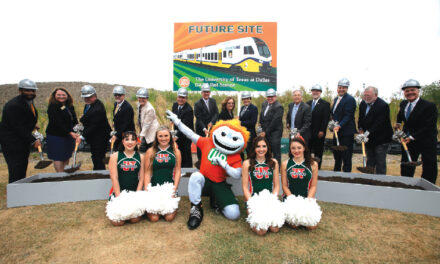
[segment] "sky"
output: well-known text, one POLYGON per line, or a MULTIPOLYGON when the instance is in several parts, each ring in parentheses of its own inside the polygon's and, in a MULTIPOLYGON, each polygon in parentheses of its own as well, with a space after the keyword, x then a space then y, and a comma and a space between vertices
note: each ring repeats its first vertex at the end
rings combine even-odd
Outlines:
POLYGON ((38 82, 63 81, 79 81, 129 85, 166 90, 172 90, 174 22, 248 21, 278 22, 277 67, 278 91, 290 90, 303 86, 308 90, 316 83, 335 91, 339 79, 346 77, 351 83, 349 94, 362 89, 363 84, 376 86, 379 90, 379 96, 386 98, 399 91, 402 84, 411 77, 424 85, 440 79, 440 1, 429 0, 413 1, 404 0, 332 1, 315 0, 303 1, 263 1, 257 0, 187 1, 82 1, 0 1, 0 84, 15 83, 26 77, 38 82))

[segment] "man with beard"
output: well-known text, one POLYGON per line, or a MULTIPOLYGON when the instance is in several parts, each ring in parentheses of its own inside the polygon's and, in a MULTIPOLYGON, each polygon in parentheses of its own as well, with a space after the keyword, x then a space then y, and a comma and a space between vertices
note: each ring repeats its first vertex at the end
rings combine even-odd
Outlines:
POLYGON ((9 183, 25 178, 28 164, 28 159, 30 152, 31 143, 36 148, 41 145, 40 141, 35 139, 32 134, 33 130, 40 128, 36 125, 38 118, 38 113, 34 105, 33 100, 36 96, 36 90, 38 89, 35 83, 29 79, 25 79, 20 81, 18 85, 19 95, 8 102, 6 104, 3 109, 2 121, 0 124, 0 142, 5 159, 8 166, 9 178, 9 183))
POLYGON ((321 98, 322 89, 320 85, 317 84, 312 87, 311 91, 313 100, 308 101, 307 103, 311 108, 312 113, 311 126, 311 137, 308 146, 311 152, 314 153, 314 157, 319 159, 318 164, 319 169, 321 168, 325 139, 328 124, 330 116, 330 104, 326 101, 321 98))
MULTIPOLYGON (((420 83, 416 80, 410 79, 403 84, 402 88, 406 100, 401 101, 397 119, 396 128, 400 130, 402 121, 404 124, 402 131, 407 135, 403 140, 407 145, 412 160, 416 161, 420 155, 423 162, 421 177, 435 184, 437 178, 438 170, 436 150, 437 142, 437 121, 438 111, 436 105, 421 98, 420 97, 420 83)), ((403 162, 401 165, 401 176, 413 177, 415 171, 415 167, 406 165, 403 162)), ((402 148, 402 162, 409 161, 404 151, 402 148)))
MULTIPOLYGON (((192 130, 194 130, 194 113, 191 104, 187 103, 188 91, 184 88, 180 88, 177 92, 177 102, 174 103, 172 107, 172 112, 176 114, 178 118, 182 121, 182 123, 192 130)), ((192 159, 191 146, 192 142, 176 127, 175 129, 178 131, 177 136, 177 140, 176 142, 181 153, 181 168, 192 168, 193 164, 192 163, 192 159)))

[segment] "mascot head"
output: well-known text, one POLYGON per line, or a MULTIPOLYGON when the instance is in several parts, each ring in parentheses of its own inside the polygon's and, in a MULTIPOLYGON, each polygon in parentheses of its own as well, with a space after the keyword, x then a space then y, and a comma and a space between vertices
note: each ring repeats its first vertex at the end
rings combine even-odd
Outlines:
POLYGON ((217 149, 222 153, 228 155, 237 153, 241 152, 246 148, 249 138, 250 134, 245 127, 241 126, 239 120, 235 119, 226 121, 222 120, 218 121, 212 128, 210 133, 210 137, 214 144, 217 149))

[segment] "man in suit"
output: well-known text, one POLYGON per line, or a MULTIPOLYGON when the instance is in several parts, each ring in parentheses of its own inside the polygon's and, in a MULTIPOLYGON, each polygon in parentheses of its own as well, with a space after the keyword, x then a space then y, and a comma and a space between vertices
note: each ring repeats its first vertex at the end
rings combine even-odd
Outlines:
POLYGON ((115 133, 112 138, 114 142, 114 148, 119 149, 119 145, 121 144, 122 140, 122 133, 129 131, 135 131, 134 118, 134 112, 132 107, 129 102, 125 101, 125 90, 123 86, 114 86, 113 93, 115 100, 113 112, 113 126, 115 133))
POLYGON ((366 143, 367 167, 375 168, 375 174, 386 174, 386 157, 393 132, 390 119, 390 110, 388 105, 385 101, 378 97, 378 88, 370 86, 364 90, 363 99, 359 106, 358 129, 359 129, 358 133, 363 134, 368 137, 368 142, 366 143))
MULTIPOLYGON (((258 110, 256 106, 251 103, 252 97, 251 99, 251 94, 249 91, 246 91, 242 92, 242 99, 243 105, 240 110, 239 117, 240 122, 242 126, 246 127, 246 129, 250 132, 250 136, 248 144, 246 150, 247 156, 248 156, 252 147, 253 140, 256 136, 256 133, 255 126, 257 122, 258 116, 258 110)), ((244 158, 242 155, 242 159, 244 158)))
POLYGON ((330 103, 320 98, 322 93, 321 85, 317 84, 312 87, 311 91, 313 99, 306 103, 311 107, 312 114, 311 127, 311 137, 308 146, 311 152, 314 153, 314 157, 319 159, 318 164, 319 169, 321 168, 325 139, 328 124, 330 116, 330 103))
MULTIPOLYGON (((341 167, 344 172, 351 172, 352 168, 352 157, 354 138, 354 134, 356 131, 355 120, 354 116, 356 109, 356 102, 354 98, 347 93, 350 83, 348 79, 344 78, 339 81, 337 90, 338 96, 334 99, 334 103, 332 108, 333 120, 338 121, 339 125, 333 130, 338 133, 340 145, 348 147, 346 151, 334 151, 333 153, 335 161, 334 167, 334 171, 341 171, 341 167)), ((334 136, 333 142, 336 146, 336 139, 334 136)))
MULTIPOLYGON (((177 102, 174 102, 172 108, 172 112, 176 114, 181 121, 189 128, 194 131, 194 113, 191 104, 187 103, 188 91, 184 88, 180 88, 177 92, 177 102)), ((181 153, 182 160, 181 167, 188 168, 192 168, 193 164, 192 161, 191 144, 192 144, 191 140, 186 137, 177 127, 174 128, 178 131, 177 136, 178 138, 176 142, 181 153)))
POLYGON ((269 142, 273 154, 275 159, 277 159, 279 165, 281 162, 281 141, 283 129, 283 123, 282 121, 284 110, 281 104, 277 100, 276 91, 271 88, 266 91, 266 95, 267 99, 262 105, 260 116, 260 123, 262 131, 260 135, 266 137, 269 142))
POLYGON ((38 89, 35 83, 29 79, 25 79, 20 81, 18 85, 19 95, 7 102, 3 109, 2 120, 0 124, 0 142, 5 159, 8 166, 9 178, 9 183, 25 178, 28 164, 28 159, 30 152, 30 146, 32 145, 36 148, 41 145, 40 141, 35 139, 31 132, 36 129, 40 129, 37 125, 38 113, 34 105, 33 100, 36 96, 36 90, 38 89))
POLYGON ((101 101, 97 97, 95 88, 90 85, 86 85, 81 88, 81 96, 84 100, 86 104, 84 108, 83 115, 80 120, 84 127, 82 138, 90 144, 93 166, 94 164, 93 170, 105 170, 104 159, 110 136, 111 129, 107 119, 105 107, 101 101))
MULTIPOLYGON (((437 122, 438 110, 434 104, 421 98, 419 91, 421 86, 418 81, 411 79, 404 83, 402 87, 406 99, 401 102, 397 118, 396 128, 401 129, 401 123, 404 122, 403 130, 407 136, 403 139, 407 145, 412 160, 416 161, 421 153, 422 164, 422 177, 435 185, 438 172, 436 151, 437 141, 437 122)), ((413 177, 415 171, 414 167, 401 164, 401 176, 413 177)), ((407 162, 408 158, 402 148, 402 162, 407 162)))
POLYGON ((312 116, 310 106, 303 102, 302 101, 302 90, 293 90, 293 102, 289 104, 288 109, 286 120, 286 125, 289 130, 296 128, 298 132, 297 136, 300 136, 304 139, 306 144, 309 142, 310 136, 310 128, 312 116))
MULTIPOLYGON (((204 83, 201 88, 202 98, 194 104, 194 113, 196 117, 196 132, 199 136, 203 137, 207 136, 210 129, 216 122, 218 118, 218 114, 219 114, 217 105, 215 99, 209 97, 211 93, 209 84, 204 83)), ((200 149, 197 149, 197 155, 200 162, 201 159, 201 153, 200 149)))

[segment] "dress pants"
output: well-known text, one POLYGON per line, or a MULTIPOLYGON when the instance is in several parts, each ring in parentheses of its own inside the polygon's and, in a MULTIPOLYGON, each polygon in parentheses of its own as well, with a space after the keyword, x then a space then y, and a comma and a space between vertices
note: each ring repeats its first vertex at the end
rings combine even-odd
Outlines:
POLYGON ((186 139, 178 139, 177 142, 176 142, 181 153, 181 158, 182 156, 181 163, 181 167, 184 168, 191 168, 193 167, 192 160, 191 146, 192 142, 189 140, 185 138, 186 139))
POLYGON ((312 154, 313 153, 314 153, 314 157, 317 158, 319 158, 318 167, 320 169, 321 169, 322 159, 324 149, 325 137, 323 136, 322 138, 318 138, 318 137, 309 139, 309 143, 308 146, 312 154))
POLYGON ((366 147, 367 163, 367 167, 371 167, 375 168, 375 174, 386 174, 386 158, 388 150, 389 144, 390 143, 383 143, 385 144, 375 145, 371 145, 367 144, 366 147))
MULTIPOLYGON (((354 139, 353 135, 347 135, 345 136, 339 136, 339 142, 341 146, 346 146, 348 150, 344 151, 335 151, 334 149, 333 153, 335 161, 334 167, 334 171, 341 171, 341 166, 344 173, 345 172, 351 172, 352 170, 352 159, 353 147, 354 139)), ((336 146, 336 139, 334 136, 333 141, 334 146, 336 146)))
POLYGON ((266 137, 270 145, 273 155, 273 156, 278 162, 278 164, 281 164, 281 135, 278 135, 278 133, 272 133, 270 136, 266 135, 266 137))
MULTIPOLYGON (((408 144, 408 148, 412 161, 416 161, 421 154, 422 166, 422 177, 432 183, 435 184, 437 178, 438 170, 436 148, 437 143, 435 139, 435 141, 429 141, 421 142, 413 141, 408 144)), ((413 177, 415 171, 415 167, 401 164, 401 176, 413 177)), ((407 162, 408 160, 407 155, 405 151, 402 146, 402 157, 401 162, 407 162)))
POLYGON ((105 170, 105 167, 104 160, 107 149, 108 144, 108 139, 107 137, 103 137, 101 138, 97 138, 93 140, 88 142, 90 145, 93 165, 93 170, 105 170))
POLYGON ((10 144, 3 142, 1 146, 2 146, 2 151, 5 159, 8 166, 9 179, 9 183, 17 181, 26 177, 26 173, 28 164, 28 160, 30 152, 30 147, 28 144, 19 146, 16 144, 10 144))

